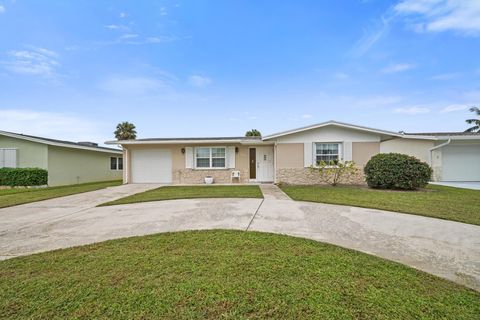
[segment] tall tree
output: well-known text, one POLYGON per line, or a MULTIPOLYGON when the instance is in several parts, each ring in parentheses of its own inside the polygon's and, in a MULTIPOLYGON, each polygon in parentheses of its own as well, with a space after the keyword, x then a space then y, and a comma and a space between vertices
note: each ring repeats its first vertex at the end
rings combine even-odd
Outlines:
POLYGON ((466 123, 471 124, 473 124, 473 126, 464 131, 467 132, 475 132, 480 133, 480 108, 476 107, 471 107, 469 110, 475 114, 478 118, 476 119, 468 119, 467 118, 466 123))
POLYGON ((118 140, 129 140, 136 139, 136 135, 137 133, 135 129, 136 128, 134 124, 125 121, 118 124, 115 131, 114 132, 115 138, 118 140))
POLYGON ((247 137, 261 137, 261 133, 257 129, 253 129, 248 131, 247 131, 245 135, 247 137))

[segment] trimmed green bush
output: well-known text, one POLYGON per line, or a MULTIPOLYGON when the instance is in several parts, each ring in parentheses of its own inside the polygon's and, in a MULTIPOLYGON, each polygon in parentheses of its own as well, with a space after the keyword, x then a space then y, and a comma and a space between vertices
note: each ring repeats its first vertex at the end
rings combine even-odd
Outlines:
POLYGON ((42 169, 38 168, 0 168, 0 186, 32 186, 47 185, 48 181, 48 174, 47 170, 42 169))
POLYGON ((371 188, 388 189, 393 189, 414 190, 426 186, 431 178, 432 170, 428 164, 423 162, 416 158, 408 155, 397 153, 382 153, 374 156, 369 160, 364 169, 367 183, 371 188))

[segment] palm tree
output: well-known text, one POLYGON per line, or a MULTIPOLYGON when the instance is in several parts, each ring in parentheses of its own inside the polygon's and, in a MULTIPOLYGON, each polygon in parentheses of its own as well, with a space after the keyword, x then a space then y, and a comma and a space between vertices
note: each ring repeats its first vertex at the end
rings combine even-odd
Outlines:
POLYGON ((253 129, 248 131, 247 131, 245 135, 247 137, 261 137, 261 133, 257 129, 253 129))
POLYGON ((480 133, 480 108, 476 107, 472 107, 468 110, 471 112, 472 112, 478 116, 478 118, 476 119, 468 119, 465 121, 469 124, 473 124, 475 125, 471 127, 464 131, 467 132, 475 132, 480 133))
POLYGON ((115 138, 118 140, 129 140, 136 139, 136 134, 135 125, 131 123, 125 121, 118 124, 115 131, 114 132, 115 138))

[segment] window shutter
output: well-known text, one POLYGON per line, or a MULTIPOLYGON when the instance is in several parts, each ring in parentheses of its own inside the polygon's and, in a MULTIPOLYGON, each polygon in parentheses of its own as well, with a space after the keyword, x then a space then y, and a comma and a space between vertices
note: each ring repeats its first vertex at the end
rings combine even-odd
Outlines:
POLYGON ((0 168, 6 167, 5 166, 4 150, 2 149, 0 149, 0 168))
POLYGON ((4 149, 4 165, 5 167, 16 168, 17 166, 17 149, 4 149))
POLYGON ((313 165, 314 151, 313 147, 314 143, 313 143, 307 142, 309 143, 304 143, 304 165, 305 167, 309 167, 313 165))
POLYGON ((230 168, 235 168, 236 164, 235 163, 235 159, 236 155, 235 151, 235 147, 231 146, 227 147, 227 167, 230 168))
MULTIPOLYGON (((340 152, 340 157, 343 158, 344 161, 352 161, 353 157, 352 152, 352 142, 350 141, 345 141, 343 144, 343 153, 341 149, 340 152)), ((342 145, 338 146, 341 147, 342 147, 342 145)))
POLYGON ((191 147, 186 147, 185 150, 185 167, 190 169, 193 168, 194 168, 194 157, 193 148, 191 147))

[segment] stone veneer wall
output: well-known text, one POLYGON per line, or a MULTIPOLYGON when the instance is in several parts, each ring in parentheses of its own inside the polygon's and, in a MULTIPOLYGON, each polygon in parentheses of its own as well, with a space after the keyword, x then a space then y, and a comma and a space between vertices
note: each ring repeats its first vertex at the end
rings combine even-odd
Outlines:
MULTIPOLYGON (((314 185, 325 184, 325 182, 321 181, 317 172, 308 168, 278 168, 276 171, 276 179, 278 183, 292 184, 303 185, 314 185)), ((364 175, 363 168, 359 168, 358 174, 353 177, 351 177, 349 181, 342 181, 339 183, 357 185, 366 184, 364 175)))
MULTIPOLYGON (((214 183, 231 183, 231 172, 239 169, 227 169, 209 170, 187 169, 179 169, 173 171, 173 184, 203 184, 205 176, 213 176, 214 180, 214 183)), ((249 175, 247 170, 240 170, 240 183, 245 183, 249 182, 249 175)), ((234 179, 232 183, 238 183, 238 179, 234 179)))

